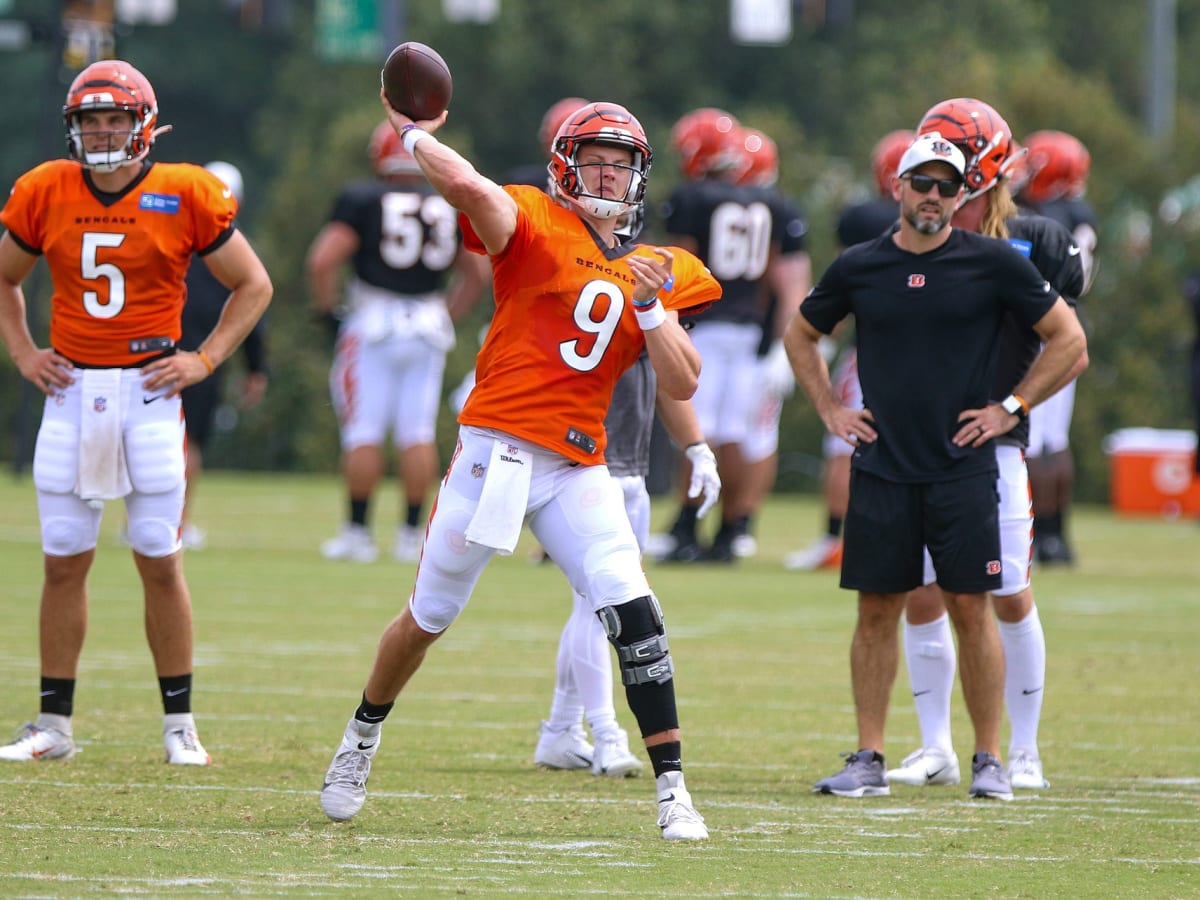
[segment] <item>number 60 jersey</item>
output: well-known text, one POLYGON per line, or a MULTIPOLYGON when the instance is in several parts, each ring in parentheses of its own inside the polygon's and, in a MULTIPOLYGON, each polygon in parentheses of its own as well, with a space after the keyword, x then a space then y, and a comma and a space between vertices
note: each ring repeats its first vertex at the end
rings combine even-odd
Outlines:
POLYGON ((181 315, 186 296, 185 276, 193 253, 205 254, 218 248, 233 234, 237 202, 228 188, 204 168, 186 163, 149 163, 125 190, 114 195, 97 190, 88 171, 72 160, 53 160, 34 168, 16 181, 0 219, 16 243, 27 252, 45 256, 54 279, 49 340, 54 349, 72 361, 93 367, 130 367, 155 354, 131 350, 131 343, 151 338, 169 338, 173 343, 181 337, 181 315))
MULTIPOLYGON (((492 259, 496 309, 485 341, 477 357, 477 382, 459 418, 461 424, 495 429, 523 438, 585 465, 603 464, 606 441, 604 422, 616 382, 641 354, 645 341, 629 300, 636 280, 625 260, 636 254, 654 259, 653 247, 630 243, 607 249, 581 217, 554 202, 537 187, 510 185, 504 189, 518 202, 517 228, 507 247, 492 259)), ((721 287, 696 256, 679 248, 669 248, 674 256, 672 290, 659 292, 663 307, 682 312, 699 312, 721 296, 721 287)), ((484 250, 465 216, 459 216, 466 248, 479 252, 484 250)))

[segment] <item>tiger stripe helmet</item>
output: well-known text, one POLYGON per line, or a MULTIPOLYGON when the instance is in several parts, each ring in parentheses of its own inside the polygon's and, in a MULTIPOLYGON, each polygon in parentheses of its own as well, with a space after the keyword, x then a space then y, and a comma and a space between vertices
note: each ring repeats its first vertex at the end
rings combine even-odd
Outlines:
POLYGON ((960 148, 968 162, 965 177, 966 191, 963 202, 985 193, 1006 176, 1012 165, 1012 133, 1006 121, 988 104, 975 98, 958 98, 941 101, 926 112, 917 129, 919 134, 937 132, 960 148))
POLYGON ((1090 154, 1084 145, 1076 138, 1062 131, 1044 130, 1032 133, 1026 137, 1028 180, 1023 192, 1023 200, 1036 205, 1064 197, 1071 198, 1079 197, 1085 192, 1090 169, 1090 154))

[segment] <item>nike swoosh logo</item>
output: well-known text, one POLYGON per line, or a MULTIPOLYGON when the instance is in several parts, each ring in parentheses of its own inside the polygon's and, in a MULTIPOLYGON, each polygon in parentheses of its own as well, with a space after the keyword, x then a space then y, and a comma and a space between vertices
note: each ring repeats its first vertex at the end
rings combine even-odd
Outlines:
POLYGON ((916 691, 913 692, 913 698, 918 697, 926 694, 931 693, 931 689, 926 689, 928 690, 916 691))
POLYGON ((930 772, 927 768, 926 775, 927 780, 931 780, 947 768, 947 766, 943 766, 930 772))
POLYGON ((1025 695, 1029 695, 1034 694, 1042 690, 1042 687, 1032 689, 1023 689, 1022 692, 1025 695))
POLYGON ((357 746, 358 750, 362 751, 366 751, 372 749, 376 744, 373 742, 369 744, 363 742, 359 742, 357 746))
POLYGON ((186 688, 180 688, 182 689, 168 690, 164 692, 166 697, 175 697, 187 692, 190 689, 186 688))
POLYGON ((361 719, 369 723, 379 722, 383 721, 386 715, 374 716, 363 713, 359 713, 361 719))
POLYGON ((45 691, 40 692, 40 697, 46 697, 55 695, 57 691, 51 690, 45 691))
POLYGON ((143 397, 143 404, 149 404, 165 396, 160 394, 149 397, 143 397))
POLYGON ((1068 256, 1074 256, 1079 255, 1081 251, 1078 246, 1071 246, 1068 251, 1068 256))
POLYGON ((666 797, 658 800, 659 804, 674 802, 676 798, 673 793, 666 797))

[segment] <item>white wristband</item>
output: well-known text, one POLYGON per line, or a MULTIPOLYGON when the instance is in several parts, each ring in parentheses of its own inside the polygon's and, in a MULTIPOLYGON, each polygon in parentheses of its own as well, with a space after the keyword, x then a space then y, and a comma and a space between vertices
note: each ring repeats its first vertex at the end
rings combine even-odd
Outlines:
POLYGON ((401 140, 405 150, 411 155, 414 151, 416 144, 423 140, 433 138, 431 134, 414 125, 403 129, 401 140))
POLYGON ((634 311, 640 328, 644 331, 651 331, 663 325, 667 319, 665 311, 661 303, 656 301, 653 305, 642 309, 634 307, 634 311))

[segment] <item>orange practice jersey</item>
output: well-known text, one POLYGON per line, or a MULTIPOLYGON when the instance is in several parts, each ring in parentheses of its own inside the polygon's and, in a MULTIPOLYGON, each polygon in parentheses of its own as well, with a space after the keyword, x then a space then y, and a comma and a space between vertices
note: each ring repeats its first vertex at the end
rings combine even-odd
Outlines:
POLYGON ((94 367, 129 367, 162 351, 137 350, 137 342, 160 337, 178 341, 181 334, 181 312, 186 298, 185 277, 192 253, 212 251, 231 235, 238 202, 217 178, 198 165, 153 163, 121 194, 112 195, 96 192, 85 178, 83 167, 71 160, 54 160, 41 165, 17 179, 0 219, 18 245, 28 252, 45 255, 53 283, 50 329, 50 346, 72 361, 94 367))
MULTIPOLYGON (((538 188, 514 185, 505 188, 519 206, 516 230, 505 251, 493 257, 495 312, 476 362, 477 381, 459 418, 461 424, 497 429, 545 447, 583 464, 602 464, 606 439, 604 421, 617 380, 636 360, 646 343, 628 298, 636 281, 626 261, 632 255, 653 256, 650 246, 634 244, 606 250, 578 215, 554 202, 538 188)), ((721 287, 696 256, 678 248, 668 248, 674 253, 673 289, 660 295, 667 309, 697 311, 720 297, 721 287)), ((464 215, 460 219, 467 248, 481 253, 484 247, 464 215)))

